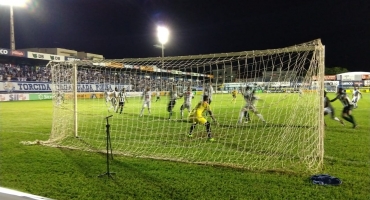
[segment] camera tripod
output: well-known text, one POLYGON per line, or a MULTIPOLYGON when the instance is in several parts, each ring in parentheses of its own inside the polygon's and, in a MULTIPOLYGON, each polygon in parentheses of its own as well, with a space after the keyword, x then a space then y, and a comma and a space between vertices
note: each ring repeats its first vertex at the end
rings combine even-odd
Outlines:
POLYGON ((112 174, 117 174, 114 172, 110 172, 110 167, 109 169, 110 163, 109 158, 110 156, 113 161, 112 147, 111 145, 110 134, 110 130, 109 132, 110 126, 109 121, 108 119, 114 115, 111 115, 106 117, 106 157, 107 171, 104 173, 99 175, 98 177, 102 177, 106 175, 110 178, 114 179, 113 178, 112 174), (110 152, 109 154, 109 150, 110 148, 110 152))

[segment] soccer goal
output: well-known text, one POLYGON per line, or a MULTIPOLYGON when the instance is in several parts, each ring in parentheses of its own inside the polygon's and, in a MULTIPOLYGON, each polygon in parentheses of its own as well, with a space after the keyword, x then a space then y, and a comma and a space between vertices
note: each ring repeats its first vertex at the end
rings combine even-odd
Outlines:
POLYGON ((213 54, 169 57, 136 58, 86 61, 52 62, 48 64, 52 76, 53 108, 53 117, 52 128, 49 140, 40 142, 45 145, 98 152, 106 152, 106 134, 107 122, 106 117, 112 115, 108 120, 113 154, 194 163, 227 166, 259 171, 275 170, 279 171, 312 172, 320 171, 323 165, 324 147, 323 95, 324 59, 324 47, 319 39, 305 43, 284 48, 213 54), (211 88, 212 101, 210 106, 218 123, 214 123, 207 113, 202 114, 210 122, 213 142, 207 140, 206 126, 198 125, 194 128, 191 138, 187 137, 192 125, 188 118, 190 112, 186 109, 180 112, 185 98, 181 96, 189 87, 195 97, 191 100, 193 109, 200 102, 206 89, 211 88), (253 88, 254 95, 259 98, 254 105, 255 113, 251 110, 242 111, 246 104, 244 97, 247 88, 253 88), (179 96, 172 110, 171 120, 168 113, 169 94, 174 87, 179 96), (151 104, 143 106, 142 93, 147 90, 151 91, 151 104), (125 88, 126 99, 121 111, 119 99, 114 96, 125 88), (312 83, 312 76, 317 77, 314 87, 312 83), (237 94, 235 100, 232 94, 234 90, 237 94))

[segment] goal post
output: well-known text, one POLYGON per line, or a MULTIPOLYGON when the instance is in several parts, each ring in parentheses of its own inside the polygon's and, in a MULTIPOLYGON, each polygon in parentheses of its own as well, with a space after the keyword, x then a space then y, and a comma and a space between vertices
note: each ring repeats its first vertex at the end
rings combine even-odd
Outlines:
POLYGON ((204 164, 228 166, 259 171, 270 170, 305 172, 317 172, 322 169, 324 152, 324 124, 323 107, 324 75, 324 47, 319 39, 309 42, 284 48, 213 54, 167 57, 114 59, 64 62, 51 62, 47 65, 52 75, 53 111, 52 130, 48 141, 42 141, 45 145, 100 152, 105 152, 106 123, 105 117, 111 115, 110 122, 111 143, 114 154, 204 164), (191 110, 182 109, 184 98, 178 98, 170 116, 168 110, 169 96, 171 89, 174 85, 178 88, 176 92, 182 95, 189 87, 195 95, 191 101, 193 109, 201 100, 206 88, 213 87, 212 101, 210 106, 218 123, 214 123, 208 114, 203 116, 210 122, 213 142, 207 140, 206 127, 199 124, 195 127, 191 138, 187 137, 192 125, 188 117, 191 110), (244 97, 247 88, 252 87, 258 99, 253 109, 246 109, 244 97), (120 92, 124 87, 127 97, 122 109, 118 105, 119 99, 113 106, 114 91, 120 92), (150 108, 143 105, 142 94, 147 89, 153 92, 150 108), (231 93, 234 89, 237 93, 235 101, 231 93), (315 75, 316 85, 311 84, 315 75), (246 110, 250 119, 246 119, 246 110))

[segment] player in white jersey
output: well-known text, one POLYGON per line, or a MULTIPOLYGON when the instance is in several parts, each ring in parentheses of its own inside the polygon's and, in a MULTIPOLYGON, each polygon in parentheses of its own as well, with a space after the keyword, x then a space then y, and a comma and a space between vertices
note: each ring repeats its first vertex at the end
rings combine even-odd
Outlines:
POLYGON ((117 108, 118 104, 118 95, 119 93, 117 87, 114 88, 116 89, 112 92, 112 96, 110 100, 111 104, 110 108, 108 110, 109 112, 112 108, 114 112, 117 108))
POLYGON ((56 97, 56 105, 58 106, 63 102, 64 104, 64 95, 63 91, 59 90, 58 91, 56 97))
POLYGON ((350 122, 353 124, 353 128, 356 128, 357 126, 356 122, 355 121, 353 115, 352 117, 353 104, 350 100, 346 93, 345 92, 343 88, 338 88, 337 96, 329 102, 333 102, 338 99, 339 99, 343 106, 342 114, 342 118, 349 122, 350 122))
POLYGON ((181 106, 180 108, 181 114, 181 120, 183 117, 183 111, 187 108, 189 113, 191 110, 191 102, 194 97, 193 92, 192 92, 190 87, 188 87, 186 92, 184 94, 184 102, 181 106))
MULTIPOLYGON (((343 125, 344 125, 344 122, 335 116, 334 109, 331 104, 330 101, 331 100, 327 97, 327 93, 328 92, 324 91, 324 115, 328 115, 329 114, 331 115, 331 119, 332 119, 339 122, 343 125)), ((326 123, 324 121, 324 123, 326 127, 326 123)))
POLYGON ((110 98, 111 93, 109 91, 105 91, 104 93, 105 103, 107 107, 108 105, 111 101, 111 96, 110 98))
POLYGON ((143 101, 142 109, 141 109, 140 113, 140 117, 144 116, 143 115, 143 112, 146 106, 148 109, 149 114, 151 114, 151 105, 152 91, 151 93, 149 86, 143 93, 142 97, 143 101))
POLYGON ((176 85, 173 85, 171 91, 169 93, 169 101, 168 105, 167 110, 169 113, 169 117, 168 119, 170 120, 172 116, 173 112, 173 109, 176 103, 176 101, 179 97, 179 95, 177 93, 176 89, 176 85))
POLYGON ((355 108, 359 107, 357 105, 359 101, 362 97, 362 93, 360 92, 358 87, 356 87, 358 88, 354 87, 354 90, 352 94, 352 102, 354 106, 354 108, 355 108))
MULTIPOLYGON (((265 124, 266 123, 265 119, 263 117, 257 110, 255 106, 255 101, 258 100, 262 100, 260 99, 254 95, 255 91, 251 86, 247 86, 246 89, 245 93, 243 95, 246 102, 245 106, 241 109, 238 122, 240 125, 244 119, 242 118, 246 116, 246 112, 250 111, 257 115, 261 121, 262 120, 265 124)), ((247 120, 246 122, 248 122, 247 120)))
POLYGON ((117 114, 119 109, 120 110, 120 114, 122 114, 123 110, 123 108, 126 101, 127 103, 127 99, 126 96, 127 98, 126 92, 124 87, 121 92, 119 92, 118 96, 119 102, 118 107, 116 111, 117 114))
POLYGON ((212 100, 212 96, 214 92, 212 85, 212 83, 210 83, 206 85, 203 90, 203 96, 208 96, 208 101, 209 105, 210 105, 213 99, 212 100))

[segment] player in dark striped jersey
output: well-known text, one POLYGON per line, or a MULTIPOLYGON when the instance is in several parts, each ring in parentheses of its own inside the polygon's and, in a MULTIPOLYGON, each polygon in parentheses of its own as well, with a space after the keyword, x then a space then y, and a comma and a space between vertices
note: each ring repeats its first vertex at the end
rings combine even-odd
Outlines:
POLYGON ((122 114, 123 110, 123 108, 126 101, 127 103, 125 88, 124 89, 123 87, 121 92, 119 92, 118 97, 119 102, 118 107, 116 111, 117 114, 119 109, 120 110, 120 114, 122 114))
POLYGON ((346 93, 345 92, 343 88, 338 88, 337 96, 329 102, 333 102, 338 99, 342 104, 344 106, 342 112, 342 118, 349 122, 350 122, 353 124, 353 128, 356 128, 357 126, 356 122, 355 121, 353 115, 352 117, 353 104, 350 100, 346 93))
MULTIPOLYGON (((331 115, 331 119, 332 119, 339 122, 343 125, 344 125, 343 121, 336 117, 335 114, 334 109, 331 104, 330 101, 331 100, 327 97, 327 93, 328 92, 324 91, 324 115, 328 115, 329 114, 331 115)), ((325 125, 326 127, 326 122, 325 125)))
POLYGON ((171 91, 169 93, 169 101, 168 105, 167 110, 169 113, 169 117, 168 119, 170 120, 172 116, 173 112, 173 109, 176 103, 176 100, 181 97, 177 94, 176 85, 173 85, 171 91))

